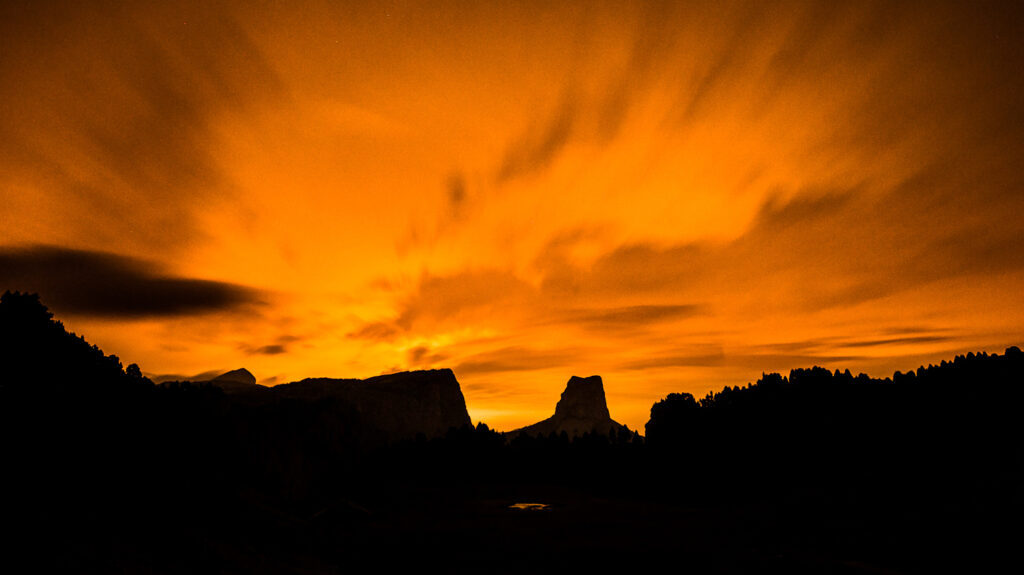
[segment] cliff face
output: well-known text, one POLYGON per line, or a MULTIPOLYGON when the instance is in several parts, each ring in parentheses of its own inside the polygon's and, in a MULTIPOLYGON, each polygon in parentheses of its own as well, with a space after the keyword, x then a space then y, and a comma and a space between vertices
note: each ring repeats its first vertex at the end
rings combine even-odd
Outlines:
POLYGON ((555 418, 585 420, 592 419, 600 421, 611 418, 607 405, 601 376, 594 376, 583 378, 572 375, 556 406, 555 418))
POLYGON ((558 402, 553 416, 535 424, 509 432, 511 436, 526 433, 533 436, 555 434, 565 431, 569 437, 575 437, 588 432, 604 434, 618 433, 622 426, 610 418, 610 414, 607 405, 601 376, 582 378, 572 375, 558 402))
POLYGON ((421 433, 428 438, 443 436, 450 428, 472 425, 459 384, 450 368, 396 373, 361 380, 317 378, 270 387, 252 386, 222 386, 225 392, 244 404, 258 406, 285 401, 307 404, 313 407, 313 417, 347 434, 360 436, 373 443, 412 439, 421 433))
POLYGON ((452 427, 471 425, 463 394, 451 369, 441 369, 394 373, 362 380, 346 379, 310 379, 271 388, 279 397, 313 400, 328 398, 344 403, 357 414, 361 421, 386 433, 388 440, 413 439, 419 432, 430 438, 442 436, 452 427))

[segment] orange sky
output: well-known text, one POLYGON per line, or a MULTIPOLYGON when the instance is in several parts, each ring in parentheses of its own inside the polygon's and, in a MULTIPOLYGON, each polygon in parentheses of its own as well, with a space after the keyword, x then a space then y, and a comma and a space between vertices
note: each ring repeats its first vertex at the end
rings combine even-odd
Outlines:
POLYGON ((549 416, 569 376, 603 375, 613 418, 641 431, 653 402, 672 391, 704 392, 756 380, 763 372, 821 365, 883 375, 972 350, 998 351, 1024 342, 1024 50, 1021 9, 1013 3, 870 2, 630 3, 353 2, 135 3, 13 1, 0 6, 0 288, 34 289, 70 328, 149 374, 190 375, 245 366, 267 384, 311 376, 362 377, 403 369, 451 367, 462 384, 472 418, 506 430, 549 416))

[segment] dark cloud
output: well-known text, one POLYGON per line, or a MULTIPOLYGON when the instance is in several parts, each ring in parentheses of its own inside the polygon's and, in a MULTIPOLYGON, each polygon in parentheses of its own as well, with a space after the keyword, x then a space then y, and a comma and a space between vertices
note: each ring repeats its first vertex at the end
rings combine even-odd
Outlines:
POLYGON ((277 344, 273 344, 267 345, 252 350, 251 354, 264 355, 279 355, 287 352, 287 348, 285 345, 277 344))
POLYGON ((415 347, 408 350, 407 355, 410 362, 418 362, 422 360, 429 352, 429 348, 421 346, 415 347))
POLYGON ((950 342, 959 339, 954 335, 938 335, 937 330, 917 328, 897 328, 882 331, 891 337, 864 338, 854 339, 843 337, 830 337, 788 342, 782 342, 759 345, 752 348, 758 353, 763 353, 772 356, 780 354, 787 356, 798 356, 815 357, 825 351, 846 348, 863 348, 911 344, 922 344, 950 342))
POLYGON ((305 338, 298 336, 285 334, 280 336, 275 339, 275 343, 259 346, 251 345, 247 343, 243 343, 238 346, 241 350, 250 355, 280 355, 288 352, 291 343, 301 341, 305 338))
POLYGON ((222 282, 170 276, 162 272, 160 268, 147 262, 114 254, 53 247, 36 246, 17 248, 0 248, 0 285, 4 289, 37 292, 48 306, 61 313, 108 318, 138 318, 160 316, 180 316, 236 310, 259 302, 259 292, 243 286, 222 282))
POLYGON ((467 186, 465 178, 461 173, 455 173, 450 176, 447 182, 448 202, 451 213, 457 216, 467 198, 467 186))
POLYGON ((379 341, 387 341, 391 339, 401 331, 393 324, 385 322, 373 322, 364 325, 355 331, 347 334, 347 337, 357 339, 365 339, 379 341))
POLYGON ((421 368, 439 364, 447 360, 449 356, 444 353, 433 351, 429 347, 418 346, 410 349, 406 352, 407 364, 412 368, 421 368))
POLYGON ((755 232, 761 232, 766 234, 777 234, 782 228, 839 216, 855 197, 855 190, 831 190, 818 193, 811 191, 806 192, 788 201, 784 201, 777 197, 770 198, 762 207, 755 224, 755 232))
POLYGON ((652 324, 690 317, 701 312, 702 308, 696 305, 637 305, 591 310, 575 310, 566 313, 565 317, 560 320, 567 324, 582 326, 589 329, 608 330, 648 327, 652 324))
POLYGON ((909 325, 905 326, 891 327, 883 330, 879 333, 889 336, 912 336, 916 334, 927 334, 950 333, 954 331, 952 328, 939 327, 935 327, 924 325, 909 325))
POLYGON ((956 339, 952 337, 946 336, 930 335, 932 336, 914 336, 878 339, 872 339, 849 341, 845 341, 838 344, 838 347, 857 348, 910 344, 933 343, 947 342, 956 339))

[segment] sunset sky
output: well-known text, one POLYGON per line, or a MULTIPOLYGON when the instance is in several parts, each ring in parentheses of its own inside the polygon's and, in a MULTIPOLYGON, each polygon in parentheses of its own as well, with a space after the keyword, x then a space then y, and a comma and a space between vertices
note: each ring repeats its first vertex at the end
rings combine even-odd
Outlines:
POLYGON ((1021 3, 944 2, 409 2, 337 2, 141 3, 5 0, 0 12, 0 289, 36 290, 67 327, 150 375, 190 376, 245 366, 267 385, 311 377, 365 377, 399 370, 450 367, 461 383, 472 418, 504 431, 550 416, 569 376, 602 375, 613 418, 642 431, 652 403, 671 392, 704 393, 754 381, 764 372, 819 365, 883 376, 962 353, 1024 344, 1024 24, 1021 3))

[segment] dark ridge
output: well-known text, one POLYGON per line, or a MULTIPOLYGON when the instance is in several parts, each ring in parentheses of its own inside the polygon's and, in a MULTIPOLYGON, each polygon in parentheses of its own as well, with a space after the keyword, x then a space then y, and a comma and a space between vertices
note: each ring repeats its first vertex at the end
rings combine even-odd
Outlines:
POLYGON ((400 440, 410 440, 421 434, 428 439, 442 437, 449 429, 471 426, 471 421, 459 383, 450 369, 403 372, 364 379, 346 379, 314 378, 267 388, 258 394, 250 394, 249 401, 256 404, 267 404, 284 400, 297 400, 315 402, 332 402, 344 411, 353 413, 364 426, 375 428, 379 440, 384 443, 400 440))
POLYGON ((254 375, 245 368, 241 368, 221 374, 210 381, 217 384, 230 383, 234 383, 246 385, 256 385, 256 379, 254 375))

